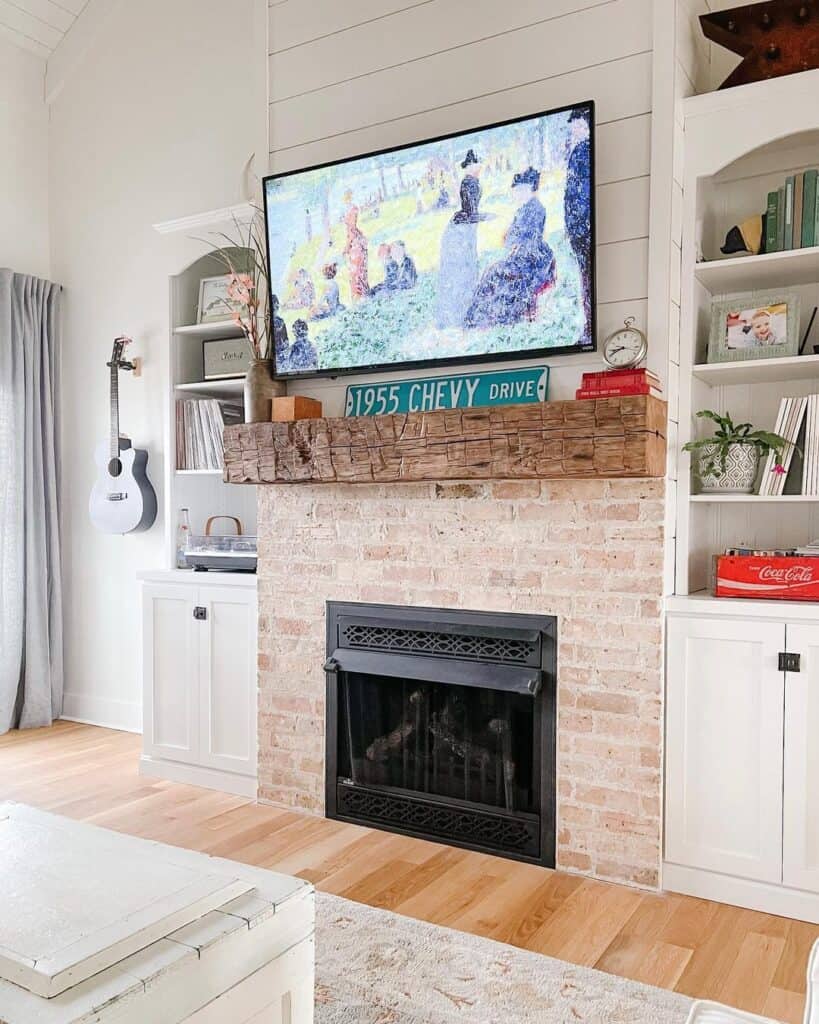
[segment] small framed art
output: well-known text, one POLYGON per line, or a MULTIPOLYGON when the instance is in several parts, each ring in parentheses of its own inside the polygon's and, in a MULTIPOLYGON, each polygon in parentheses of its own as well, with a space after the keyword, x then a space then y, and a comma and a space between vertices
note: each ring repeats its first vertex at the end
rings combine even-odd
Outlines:
POLYGON ((713 300, 711 311, 711 321, 707 362, 712 363, 754 360, 798 355, 800 318, 799 297, 795 291, 782 289, 775 292, 753 292, 736 294, 713 300))
POLYGON ((243 312, 245 308, 242 304, 230 299, 227 291, 232 275, 227 274, 213 277, 204 278, 200 280, 197 323, 202 324, 230 321, 234 311, 243 312))

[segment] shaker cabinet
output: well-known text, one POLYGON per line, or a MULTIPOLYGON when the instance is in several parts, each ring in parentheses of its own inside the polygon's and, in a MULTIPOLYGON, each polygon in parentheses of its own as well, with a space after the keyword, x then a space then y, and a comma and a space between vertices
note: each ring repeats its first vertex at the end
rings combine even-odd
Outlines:
POLYGON ((257 606, 254 576, 247 585, 199 584, 198 579, 182 582, 143 582, 143 748, 142 769, 146 773, 245 795, 255 795, 256 759, 256 650, 257 606))
POLYGON ((787 628, 788 649, 800 653, 800 672, 788 673, 785 691, 784 736, 784 777, 783 880, 786 885, 819 893, 819 625, 789 624, 787 628))
POLYGON ((792 623, 783 619, 669 616, 667 627, 665 886, 669 889, 819 921, 819 623, 804 621, 792 623))

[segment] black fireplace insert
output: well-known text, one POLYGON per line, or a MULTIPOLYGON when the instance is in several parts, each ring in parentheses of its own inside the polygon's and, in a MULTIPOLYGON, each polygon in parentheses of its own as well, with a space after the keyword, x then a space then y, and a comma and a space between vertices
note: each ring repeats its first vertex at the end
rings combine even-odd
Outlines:
POLYGON ((553 617, 333 602, 327 602, 326 808, 328 817, 552 866, 555 862, 556 621, 553 617))

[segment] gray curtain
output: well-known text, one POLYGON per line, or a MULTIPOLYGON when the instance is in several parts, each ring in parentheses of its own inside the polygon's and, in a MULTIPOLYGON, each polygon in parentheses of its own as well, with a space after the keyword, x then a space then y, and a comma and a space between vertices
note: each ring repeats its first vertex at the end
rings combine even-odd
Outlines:
POLYGON ((0 734, 14 727, 28 728, 48 725, 61 714, 63 681, 60 554, 58 517, 57 384, 59 348, 59 285, 0 268, 0 734))

